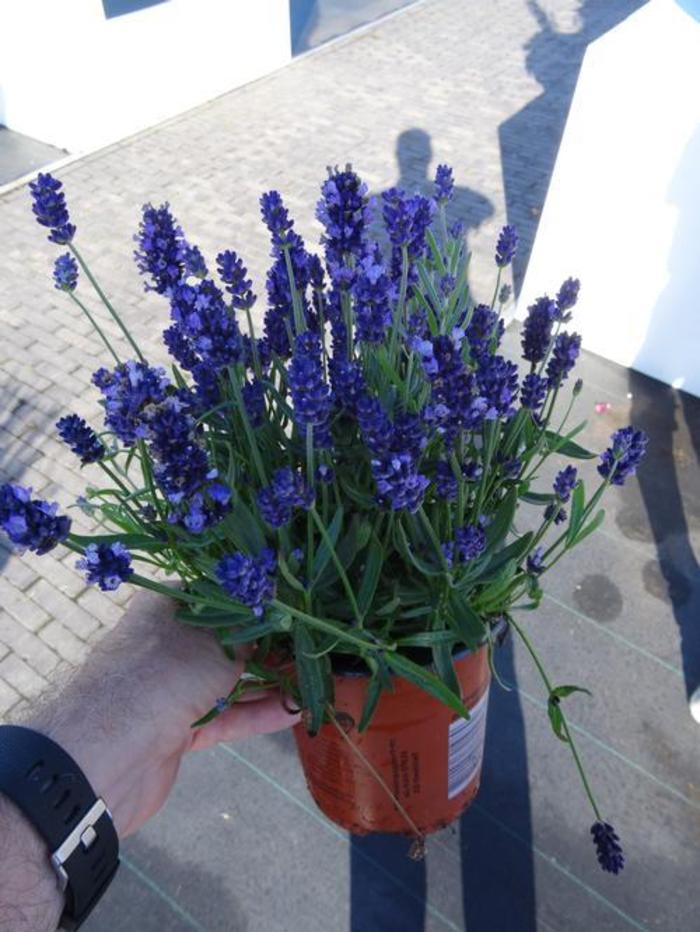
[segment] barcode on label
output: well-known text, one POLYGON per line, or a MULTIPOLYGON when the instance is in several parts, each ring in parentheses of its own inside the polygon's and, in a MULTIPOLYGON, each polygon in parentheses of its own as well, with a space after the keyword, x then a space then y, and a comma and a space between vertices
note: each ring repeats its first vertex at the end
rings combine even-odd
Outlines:
POLYGON ((476 775, 481 765, 485 733, 488 694, 488 690, 470 711, 470 719, 457 719, 449 725, 448 753, 448 798, 452 799, 464 790, 476 775))

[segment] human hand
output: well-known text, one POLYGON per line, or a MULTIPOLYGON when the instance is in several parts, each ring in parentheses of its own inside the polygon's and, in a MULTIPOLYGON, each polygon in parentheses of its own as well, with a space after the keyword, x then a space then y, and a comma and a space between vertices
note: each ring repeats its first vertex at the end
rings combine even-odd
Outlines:
POLYGON ((262 733, 274 732, 296 724, 300 717, 285 710, 279 693, 251 695, 197 730, 190 725, 207 712, 220 697, 229 695, 244 668, 242 660, 231 663, 209 631, 187 627, 174 620, 175 603, 166 597, 140 591, 115 629, 105 636, 57 699, 38 712, 28 724, 53 738, 71 754, 109 807, 120 838, 133 833, 161 808, 172 787, 184 754, 262 733))

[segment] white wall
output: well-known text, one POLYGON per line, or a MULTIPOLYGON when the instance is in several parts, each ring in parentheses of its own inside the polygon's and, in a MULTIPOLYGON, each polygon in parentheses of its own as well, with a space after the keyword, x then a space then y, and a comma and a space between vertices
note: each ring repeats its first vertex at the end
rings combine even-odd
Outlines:
POLYGON ((586 349, 700 395, 700 0, 654 0, 595 43, 587 51, 563 137, 518 306, 519 317, 540 293, 553 293, 562 279, 573 274, 583 281, 573 326, 582 334, 586 349))
POLYGON ((0 122, 22 133, 75 152, 107 144, 160 121, 279 68, 292 59, 288 0, 168 0, 132 13, 107 20, 101 0, 1 0, 0 5, 0 122))

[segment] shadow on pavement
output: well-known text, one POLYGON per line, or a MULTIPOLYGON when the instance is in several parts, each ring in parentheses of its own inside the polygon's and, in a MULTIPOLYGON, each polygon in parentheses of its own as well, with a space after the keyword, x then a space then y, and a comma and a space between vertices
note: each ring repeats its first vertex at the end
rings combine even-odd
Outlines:
MULTIPOLYGON (((394 186, 405 190, 409 194, 417 192, 427 196, 434 195, 434 173, 430 174, 431 162, 433 157, 431 137, 424 129, 412 128, 401 133, 398 137, 395 150, 399 174, 394 186)), ((494 214, 494 207, 489 199, 473 189, 455 184, 453 199, 448 206, 447 215, 450 224, 460 222, 463 226, 468 248, 469 236, 494 214)))
MULTIPOLYGON (((685 687, 688 697, 700 684, 700 568, 690 535, 693 520, 697 529, 700 518, 700 495, 697 482, 700 463, 700 399, 630 369, 629 386, 632 397, 631 422, 648 433, 650 439, 646 461, 639 472, 639 484, 659 562, 651 560, 644 570, 644 585, 647 592, 670 603, 679 630, 685 687)), ((678 219, 668 260, 668 280, 654 307, 644 342, 635 361, 644 368, 658 356, 660 346, 669 347, 675 339, 693 339, 689 329, 695 332, 696 303, 700 280, 700 264, 689 261, 689 252, 700 236, 700 133, 698 129, 691 139, 670 182, 668 200, 678 208, 678 219)), ((690 374, 677 369, 670 372, 682 380, 690 374)), ((627 526, 620 528, 627 534, 631 529, 627 526)))
MULTIPOLYGON (((537 932, 527 754, 523 717, 518 693, 505 691, 496 683, 492 683, 482 784, 476 803, 461 817, 459 850, 464 928, 498 932, 537 932), (511 836, 495 827, 493 817, 518 835, 523 844, 514 845, 511 836)), ((427 904, 431 897, 428 881, 429 862, 442 856, 429 842, 427 861, 414 862, 408 855, 410 842, 404 836, 388 835, 352 836, 351 843, 351 932, 424 932, 427 904)), ((508 643, 497 654, 498 674, 509 684, 515 683, 512 644, 508 643)))

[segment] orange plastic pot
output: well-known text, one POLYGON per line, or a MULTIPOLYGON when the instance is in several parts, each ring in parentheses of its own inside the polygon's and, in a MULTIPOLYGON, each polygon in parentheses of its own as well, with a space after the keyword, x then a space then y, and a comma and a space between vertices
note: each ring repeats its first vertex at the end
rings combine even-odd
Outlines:
POLYGON ((414 834, 416 827, 422 835, 436 831, 456 820, 475 798, 480 783, 490 676, 486 647, 457 656, 454 664, 464 703, 470 711, 470 720, 463 720, 441 702, 402 678, 394 677, 394 692, 383 691, 369 726, 361 735, 357 730, 367 694, 369 677, 356 674, 335 676, 335 707, 337 720, 343 727, 344 737, 333 723, 325 724, 316 736, 309 736, 302 724, 295 727, 295 739, 309 789, 321 811, 336 824, 356 834, 379 832, 414 834))

